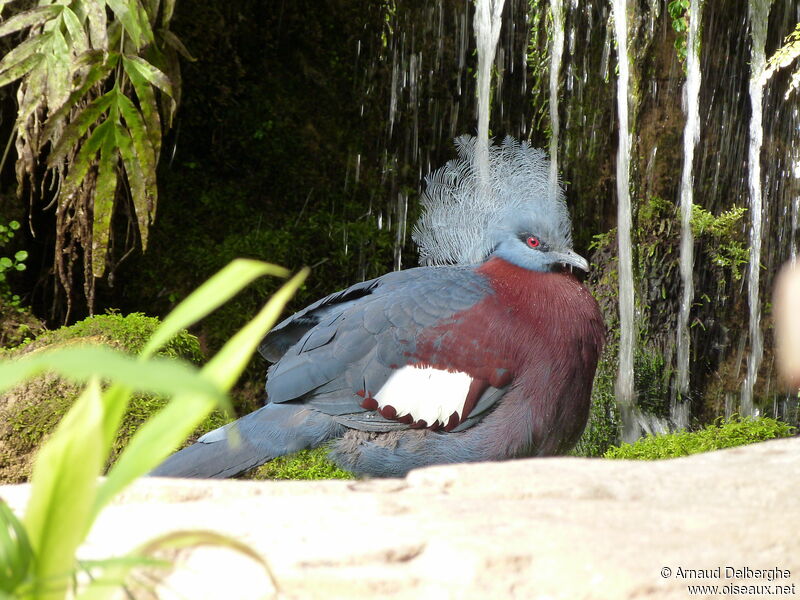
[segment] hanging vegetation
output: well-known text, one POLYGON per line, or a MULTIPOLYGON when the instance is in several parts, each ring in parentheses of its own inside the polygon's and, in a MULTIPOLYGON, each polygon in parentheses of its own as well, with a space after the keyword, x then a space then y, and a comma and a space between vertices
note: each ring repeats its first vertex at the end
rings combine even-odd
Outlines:
MULTIPOLYGON (((777 71, 791 65, 800 54, 800 23, 798 23, 793 31, 785 38, 784 43, 770 58, 762 76, 765 82, 777 71)), ((800 66, 796 65, 795 69, 791 75, 788 87, 784 98, 788 99, 792 92, 800 89, 800 66)))
MULTIPOLYGON (((0 87, 19 80, 17 117, 14 130, 17 157, 16 171, 19 195, 28 194, 32 211, 37 200, 56 207, 54 270, 66 293, 68 315, 76 279, 72 268, 82 260, 85 299, 91 313, 96 279, 106 274, 115 206, 124 198, 133 209, 128 220, 135 223, 143 251, 147 246, 149 227, 154 218, 157 204, 156 167, 161 148, 162 128, 170 128, 180 97, 180 75, 178 55, 193 60, 177 37, 168 30, 176 0, 76 0, 54 3, 50 0, 40 0, 38 7, 18 13, 0 24, 0 36, 28 31, 26 36, 0 61, 0 87)), ((127 241, 125 251, 130 250, 134 242, 127 241)))

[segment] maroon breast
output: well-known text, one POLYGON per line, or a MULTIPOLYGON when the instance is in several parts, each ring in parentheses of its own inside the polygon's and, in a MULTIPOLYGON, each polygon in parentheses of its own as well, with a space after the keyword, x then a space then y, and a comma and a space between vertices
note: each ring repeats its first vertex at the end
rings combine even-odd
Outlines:
POLYGON ((570 274, 536 272, 521 268, 499 258, 493 258, 477 269, 488 279, 493 292, 478 304, 429 330, 418 340, 415 357, 420 362, 437 368, 465 372, 480 381, 500 388, 513 380, 514 401, 526 403, 524 410, 535 425, 534 442, 544 454, 552 454, 575 442, 587 421, 592 383, 604 338, 604 326, 598 305, 587 289, 570 274))

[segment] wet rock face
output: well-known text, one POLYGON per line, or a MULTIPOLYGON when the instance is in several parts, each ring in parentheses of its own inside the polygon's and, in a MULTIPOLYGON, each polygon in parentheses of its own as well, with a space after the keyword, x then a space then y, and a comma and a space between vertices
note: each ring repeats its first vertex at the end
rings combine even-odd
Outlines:
MULTIPOLYGON (((800 439, 793 438, 667 461, 637 462, 557 458, 434 467, 412 472, 406 479, 311 482, 278 482, 141 480, 104 512, 81 553, 85 559, 124 553, 157 535, 176 530, 201 529, 223 532, 247 543, 268 561, 283 598, 428 598, 681 599, 688 598, 687 585, 800 585, 800 542, 796 534, 800 516, 795 484, 800 478, 800 439), (789 576, 771 581, 743 570, 788 569, 789 576), (713 579, 692 576, 691 571, 718 569, 722 575, 713 579), (739 569, 739 574, 726 578, 725 567, 739 569)), ((219 598, 235 588, 237 598, 269 598, 273 587, 262 569, 230 551, 200 549, 187 556, 188 566, 163 585, 174 597, 219 598)), ((20 512, 28 492, 27 486, 0 486, 0 496, 20 512)))

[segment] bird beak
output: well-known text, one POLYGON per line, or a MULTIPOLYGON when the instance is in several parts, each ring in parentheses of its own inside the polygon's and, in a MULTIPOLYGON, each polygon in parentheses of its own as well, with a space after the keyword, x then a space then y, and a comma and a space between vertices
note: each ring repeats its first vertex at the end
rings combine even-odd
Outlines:
POLYGON ((568 251, 551 253, 556 262, 564 264, 566 266, 577 268, 588 273, 589 269, 589 264, 587 260, 573 251, 571 250, 566 250, 568 251))

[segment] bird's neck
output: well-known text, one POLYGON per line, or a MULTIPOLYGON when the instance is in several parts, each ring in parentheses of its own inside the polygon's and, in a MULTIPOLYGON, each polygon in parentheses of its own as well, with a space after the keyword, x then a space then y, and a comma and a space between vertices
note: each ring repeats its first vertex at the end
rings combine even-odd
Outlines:
POLYGON ((540 453, 551 454, 563 451, 573 445, 582 431, 588 414, 593 377, 603 344, 604 328, 598 305, 588 290, 569 273, 530 271, 495 256, 477 269, 487 278, 495 293, 493 298, 486 300, 494 306, 489 310, 492 334, 501 344, 499 363, 518 375, 515 381, 521 403, 503 409, 513 412, 522 423, 531 414, 534 425, 528 437, 522 436, 521 448, 528 443, 540 453))
POLYGON ((599 353, 603 343, 604 327, 598 305, 587 288, 569 273, 534 271, 522 268, 495 256, 477 269, 489 282, 495 293, 492 300, 499 314, 506 314, 505 322, 510 336, 516 331, 516 337, 523 349, 527 349, 529 344, 535 345, 538 351, 551 351, 556 355, 569 352, 575 345, 582 346, 587 344, 599 353))
POLYGON ((538 304, 538 300, 563 296, 568 297, 577 293, 580 297, 589 292, 570 273, 562 272, 546 272, 527 269, 514 264, 500 257, 495 256, 476 269, 488 279, 496 293, 510 306, 520 308, 529 307, 533 304, 538 304))

